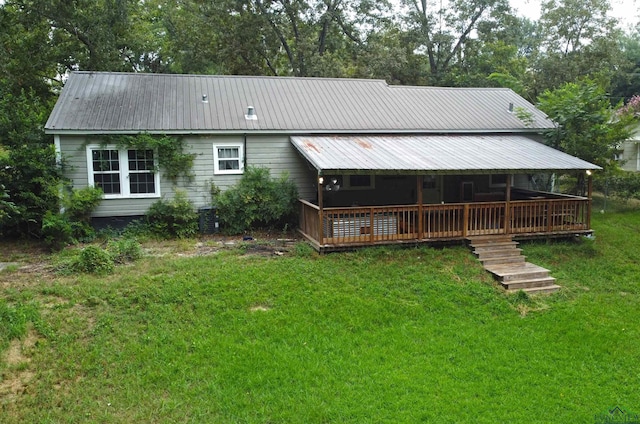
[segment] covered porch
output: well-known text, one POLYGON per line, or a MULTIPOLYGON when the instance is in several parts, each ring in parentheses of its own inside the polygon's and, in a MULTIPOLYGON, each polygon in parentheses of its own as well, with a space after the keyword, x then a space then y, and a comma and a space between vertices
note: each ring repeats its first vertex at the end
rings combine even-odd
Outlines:
POLYGON ((324 251, 361 246, 455 241, 477 236, 510 235, 518 238, 566 236, 591 233, 591 172, 596 166, 521 136, 467 136, 449 137, 445 136, 395 137, 376 136, 372 137, 292 137, 292 143, 317 171, 317 198, 300 200, 299 232, 318 250, 324 251), (588 172, 586 197, 540 191, 531 189, 531 174, 569 172, 588 172), (448 155, 438 154, 443 147, 449 151, 448 155))

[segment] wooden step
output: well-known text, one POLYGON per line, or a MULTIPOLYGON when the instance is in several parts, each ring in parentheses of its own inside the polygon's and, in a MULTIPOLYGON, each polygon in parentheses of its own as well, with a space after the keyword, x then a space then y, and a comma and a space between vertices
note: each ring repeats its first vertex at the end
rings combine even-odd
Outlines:
POLYGON ((546 277, 544 278, 540 278, 520 280, 504 282, 501 283, 504 288, 508 290, 514 290, 530 288, 535 288, 544 287, 548 286, 555 285, 556 279, 552 277, 546 277))
POLYGON ((475 249, 480 248, 488 248, 511 247, 515 247, 520 243, 513 241, 495 241, 497 242, 487 243, 482 242, 484 243, 473 242, 469 243, 469 246, 475 249))
POLYGON ((520 289, 508 289, 506 293, 515 293, 519 291, 523 291, 529 294, 545 294, 557 292, 561 289, 561 286, 553 284, 555 285, 551 285, 542 287, 536 287, 520 289))
POLYGON ((471 242, 485 242, 506 241, 512 241, 512 236, 508 235, 500 234, 495 234, 491 235, 478 236, 474 236, 468 237, 466 238, 471 242))
POLYGON ((549 270, 526 261, 524 264, 520 264, 516 266, 512 266, 507 264, 503 265, 490 265, 484 267, 502 282, 506 282, 531 279, 546 278, 549 276, 549 270))
POLYGON ((522 249, 516 248, 512 248, 510 249, 484 250, 480 251, 473 251, 480 260, 501 257, 521 256, 522 249))
POLYGON ((515 266, 523 264, 526 262, 526 257, 519 255, 515 256, 508 256, 496 257, 480 259, 479 260, 483 265, 486 268, 490 266, 498 266, 502 265, 507 266, 515 266))
POLYGON ((467 239, 474 254, 483 265, 486 270, 496 278, 508 293, 513 293, 521 290, 529 294, 551 293, 559 290, 561 286, 555 285, 556 279, 549 276, 549 270, 528 262, 522 254, 522 249, 517 248, 518 243, 513 241, 510 236, 484 236, 467 239))
POLYGON ((517 248, 518 244, 517 242, 505 242, 503 243, 489 244, 469 245, 475 250, 473 251, 496 250, 501 250, 506 249, 517 248))

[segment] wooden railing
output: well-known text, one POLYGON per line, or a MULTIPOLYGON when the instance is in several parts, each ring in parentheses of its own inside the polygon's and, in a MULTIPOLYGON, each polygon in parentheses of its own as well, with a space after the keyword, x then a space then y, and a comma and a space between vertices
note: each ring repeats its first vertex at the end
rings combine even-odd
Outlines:
POLYGON ((306 201, 300 201, 300 230, 309 238, 315 241, 321 246, 330 245, 334 246, 401 243, 407 241, 453 240, 472 236, 498 234, 531 235, 556 234, 589 230, 588 198, 565 197, 561 198, 534 200, 520 200, 508 202, 486 202, 443 204, 327 208, 320 213, 318 206, 306 201))

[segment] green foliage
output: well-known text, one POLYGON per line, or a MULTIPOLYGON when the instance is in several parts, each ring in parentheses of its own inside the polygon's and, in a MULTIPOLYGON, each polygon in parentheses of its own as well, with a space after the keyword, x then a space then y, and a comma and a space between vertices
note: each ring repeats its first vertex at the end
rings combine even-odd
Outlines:
POLYGON ((217 197, 217 205, 222 231, 233 234, 238 234, 252 229, 268 227, 275 228, 283 228, 294 223, 296 218, 298 193, 295 184, 288 179, 288 174, 276 179, 271 178, 268 168, 248 167, 237 185, 226 190, 217 197))
POLYGON ((44 216, 41 232, 46 245, 53 250, 60 250, 65 246, 80 241, 89 241, 93 239, 95 235, 95 231, 91 225, 91 213, 101 202, 103 193, 101 189, 92 187, 86 187, 81 189, 72 189, 63 196, 62 203, 65 208, 64 212, 60 213, 48 211, 44 216))
POLYGON ((185 148, 183 139, 164 135, 153 135, 146 133, 141 133, 133 136, 129 135, 104 136, 105 142, 115 144, 120 148, 132 148, 138 150, 153 150, 157 152, 159 168, 164 171, 163 175, 168 179, 174 183, 180 178, 184 178, 190 181, 193 177, 192 170, 195 154, 184 152, 185 148))
POLYGON ((65 213, 71 222, 77 222, 90 223, 92 213, 102 200, 103 192, 100 188, 88 186, 80 189, 73 189, 64 196, 62 203, 63 204, 65 213))
POLYGON ((89 245, 82 250, 77 258, 72 263, 70 267, 72 271, 77 272, 88 273, 100 275, 104 275, 112 273, 115 269, 113 258, 109 252, 97 246, 89 245))
POLYGON ((43 218, 41 233, 46 245, 53 250, 60 250, 69 244, 73 243, 75 239, 73 238, 74 230, 72 224, 65 215, 48 211, 43 218))
POLYGON ((130 238, 124 238, 122 239, 109 241, 106 249, 109 253, 114 263, 118 264, 122 264, 136 261, 142 258, 144 254, 141 245, 136 239, 130 238))
POLYGON ((146 214, 146 219, 152 232, 160 237, 167 238, 183 238, 190 237, 196 234, 198 230, 198 215, 192 203, 187 197, 186 193, 182 191, 176 191, 175 196, 172 200, 168 200, 162 199, 152 204, 146 214))
POLYGON ((3 187, 0 205, 0 236, 39 236, 43 217, 47 211, 57 210, 59 206, 59 198, 57 190, 60 174, 56 162, 54 148, 51 138, 44 135, 42 128, 48 113, 48 106, 33 91, 23 90, 16 94, 11 91, 13 87, 8 86, 5 80, 0 78, 0 183, 3 187))
POLYGON ((25 304, 21 302, 13 305, 9 304, 5 299, 0 299, 0 346, 5 348, 11 340, 22 337, 26 335, 29 323, 39 324, 41 320, 38 308, 33 304, 25 304))
POLYGON ((623 200, 640 199, 640 173, 628 172, 619 172, 612 175, 606 174, 594 179, 594 189, 606 194, 623 200))
POLYGON ((9 200, 10 198, 9 194, 7 193, 4 185, 0 184, 0 222, 2 222, 11 219, 14 214, 20 214, 19 210, 15 203, 9 200))
POLYGON ((213 182, 210 183, 209 192, 211 200, 211 204, 212 206, 216 206, 218 197, 221 193, 221 189, 213 182))
POLYGON ((559 125, 556 129, 548 131, 545 135, 548 144, 565 152, 600 166, 606 170, 616 169, 618 165, 615 156, 618 145, 630 136, 630 128, 633 118, 626 115, 617 115, 611 105, 604 89, 595 81, 586 79, 575 83, 567 83, 557 90, 544 92, 539 99, 539 108, 559 125))

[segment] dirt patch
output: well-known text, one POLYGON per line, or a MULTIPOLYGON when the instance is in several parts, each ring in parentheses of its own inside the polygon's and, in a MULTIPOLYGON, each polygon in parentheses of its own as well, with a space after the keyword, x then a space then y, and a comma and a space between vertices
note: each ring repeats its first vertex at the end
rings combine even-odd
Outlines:
POLYGON ((7 401, 13 401, 24 392, 29 384, 35 376, 35 372, 29 369, 29 364, 31 361, 30 352, 34 347, 38 341, 38 337, 34 330, 30 330, 24 340, 14 339, 5 353, 3 358, 8 367, 0 382, 0 398, 4 399, 7 401))

